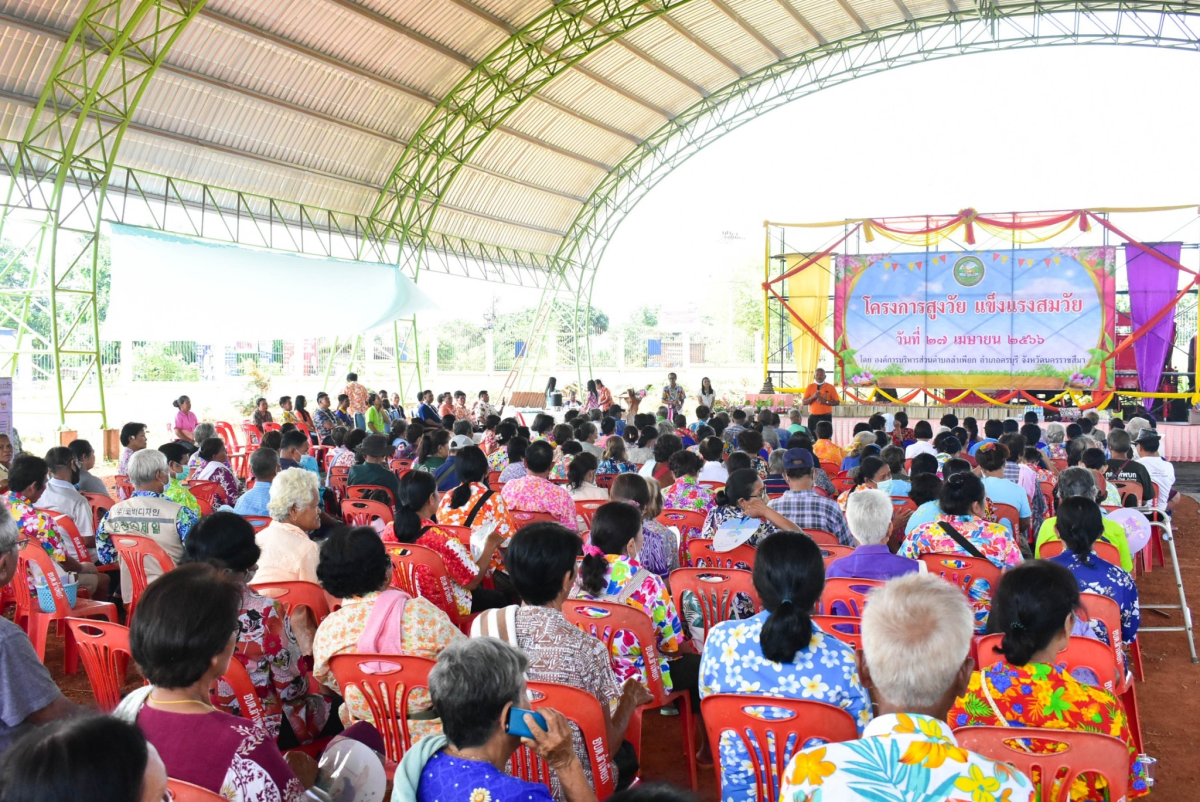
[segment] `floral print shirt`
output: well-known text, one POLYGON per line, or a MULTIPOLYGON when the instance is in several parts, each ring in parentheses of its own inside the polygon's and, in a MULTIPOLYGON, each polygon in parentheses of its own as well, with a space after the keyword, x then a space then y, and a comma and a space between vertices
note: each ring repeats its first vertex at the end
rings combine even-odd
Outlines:
POLYGON ((369 394, 366 387, 357 382, 348 382, 342 392, 349 397, 349 411, 351 415, 365 415, 368 405, 369 394))
POLYGON ((486 761, 463 759, 442 750, 433 755, 422 768, 415 796, 417 802, 554 802, 549 789, 545 784, 527 781, 507 774, 486 761))
MULTIPOLYGON (((1014 727, 1030 727, 1097 732, 1118 738, 1129 746, 1130 798, 1144 797, 1149 791, 1144 767, 1138 759, 1125 712, 1120 701, 1107 691, 1078 682, 1060 666, 1034 663, 1016 667, 1001 660, 984 670, 973 674, 965 695, 957 700, 948 715, 948 721, 953 728, 982 725, 995 726, 1002 724, 988 700, 989 695, 1007 722, 1014 727)), ((1070 798, 1074 802, 1089 800, 1103 802, 1107 796, 1107 784, 1101 776, 1085 775, 1071 783, 1070 798)), ((1036 752, 1058 745, 1039 743, 1035 740, 1030 745, 1036 752)))
MULTIPOLYGON (((502 549, 507 547, 507 541, 516 531, 505 501, 499 492, 492 492, 479 509, 471 525, 473 531, 489 524, 495 523, 499 532, 504 536, 506 542, 494 551, 491 562, 491 570, 501 569, 503 565, 502 549)), ((437 523, 456 526, 467 526, 467 517, 489 490, 485 484, 477 482, 471 484, 471 495, 465 504, 457 508, 450 507, 451 492, 444 494, 436 514, 437 523)))
POLYGON ((670 409, 672 413, 677 413, 681 410, 686 399, 686 394, 682 386, 677 385, 672 388, 670 385, 665 385, 662 390, 661 399, 661 403, 670 409))
POLYGON ((315 430, 319 438, 322 442, 331 435, 333 429, 339 425, 333 408, 328 409, 318 406, 314 416, 314 424, 315 430))
POLYGON ((708 514, 716 504, 714 494, 710 488, 699 485, 699 480, 695 477, 684 476, 677 479, 675 483, 663 491, 663 509, 679 509, 699 511, 708 514))
POLYGON ((170 500, 183 505, 199 516, 201 512, 200 507, 196 499, 191 492, 180 483, 176 478, 172 477, 168 485, 165 489, 163 495, 170 500))
POLYGON ((596 475, 609 474, 636 473, 638 468, 633 462, 608 459, 600 460, 596 475))
POLYGON ((842 449, 830 440, 818 440, 814 443, 813 450, 814 455, 820 463, 831 463, 840 467, 841 464, 846 455, 843 449, 842 449))
MULTIPOLYGON (((706 637, 701 663, 699 683, 701 698, 714 694, 736 694, 795 699, 807 699, 837 706, 853 716, 860 734, 871 717, 871 700, 858 676, 855 649, 826 633, 814 624, 812 638, 807 648, 796 653, 792 662, 784 664, 765 659, 760 644, 761 632, 770 614, 764 611, 746 620, 729 620, 714 625, 706 637)), ((755 777, 744 742, 730 731, 724 731, 719 744, 722 802, 757 802, 755 777)), ((785 718, 780 708, 773 708, 765 699, 760 715, 768 719, 785 718)))
POLYGON ((547 512, 553 514, 561 524, 573 531, 577 531, 576 513, 573 499, 565 488, 539 476, 529 475, 506 483, 502 491, 503 498, 509 510, 515 510, 531 512, 547 512))
POLYGON ((65 562, 66 556, 65 543, 68 537, 58 527, 49 513, 38 509, 22 495, 14 491, 10 491, 3 496, 7 507, 20 532, 19 537, 26 537, 37 540, 52 559, 57 562, 65 562))
POLYGON ((502 470, 498 481, 502 484, 522 478, 528 475, 527 469, 522 462, 510 464, 502 470))
MULTIPOLYGON (((246 667, 263 707, 265 724, 273 740, 278 739, 283 717, 286 716, 299 744, 309 743, 317 737, 328 721, 331 705, 324 696, 308 694, 313 658, 304 655, 293 633, 289 617, 281 603, 245 587, 239 619, 241 629, 234 657, 246 667)), ((214 706, 239 716, 240 707, 233 688, 220 679, 210 697, 214 706)))
MULTIPOLYGON (((932 553, 971 556, 951 537, 947 534, 941 524, 946 522, 974 546, 990 561, 1001 569, 1019 564, 1023 558, 1019 548, 1012 536, 1003 525, 989 522, 975 516, 951 516, 940 513, 935 520, 917 527, 905 538, 897 552, 900 556, 916 559, 922 554, 932 553)), ((969 595, 975 614, 977 635, 985 632, 992 591, 990 581, 978 577, 971 585, 969 595)))
POLYGON ((1064 551, 1048 559, 1064 566, 1075 576, 1081 592, 1098 594, 1113 599, 1120 609, 1122 642, 1127 644, 1136 636, 1140 623, 1140 610, 1138 590, 1130 574, 1121 568, 1098 557, 1093 550, 1089 558, 1091 565, 1085 565, 1074 552, 1064 551))
MULTIPOLYGON (((448 597, 442 586, 425 566, 418 566, 415 571, 417 589, 421 597, 428 599, 453 618, 457 616, 465 617, 471 615, 472 595, 464 586, 472 582, 479 575, 479 567, 472 558, 469 549, 456 537, 438 529, 435 522, 423 519, 422 528, 426 530, 414 543, 434 551, 443 559, 450 580, 451 592, 448 597)), ((385 543, 398 543, 394 533, 394 524, 388 523, 380 535, 385 543)))
MULTIPOLYGON (((577 583, 571 595, 575 599, 623 603, 649 614, 653 623, 660 655, 660 667, 664 689, 669 693, 673 687, 667 656, 678 652, 683 638, 682 626, 674 604, 663 580, 642 566, 640 562, 623 555, 605 555, 609 565, 606 575, 606 587, 600 595, 594 595, 586 591, 577 583)), ((614 669, 620 683, 632 677, 648 685, 642 650, 630 633, 621 632, 612 644, 614 669)))
MULTIPOLYGON (((343 600, 343 606, 329 615, 319 626, 313 641, 314 676, 322 684, 336 691, 341 691, 328 664, 332 657, 344 653, 357 653, 357 643, 364 631, 373 606, 380 596, 379 591, 362 596, 343 600)), ((464 636, 446 615, 427 599, 410 597, 405 603, 401 624, 401 655, 422 657, 435 660, 452 641, 464 636)), ((339 712, 342 722, 347 726, 357 720, 373 722, 370 710, 360 693, 351 690, 339 712)), ((438 719, 410 721, 414 741, 430 734, 441 734, 441 723, 438 719)), ((431 702, 426 689, 417 689, 410 698, 409 714, 430 710, 431 702)))
POLYGON ((231 470, 223 463, 213 460, 207 463, 197 474, 195 478, 199 481, 214 481, 221 485, 225 504, 235 505, 240 493, 237 478, 231 470))
POLYGON ((652 519, 643 521, 643 545, 638 560, 644 567, 665 580, 672 571, 680 567, 679 558, 679 541, 671 529, 652 519))
POLYGON ((496 447, 488 456, 488 460, 491 470, 502 471, 509 465, 509 459, 507 451, 507 445, 501 446, 498 443, 496 447))
POLYGON ((933 717, 915 714, 887 714, 871 720, 858 740, 808 747, 794 754, 784 773, 779 802, 860 802, 864 800, 903 800, 907 802, 944 802, 951 799, 978 802, 1033 802, 1036 793, 1032 782, 1009 764, 988 759, 959 747, 950 727, 933 717))

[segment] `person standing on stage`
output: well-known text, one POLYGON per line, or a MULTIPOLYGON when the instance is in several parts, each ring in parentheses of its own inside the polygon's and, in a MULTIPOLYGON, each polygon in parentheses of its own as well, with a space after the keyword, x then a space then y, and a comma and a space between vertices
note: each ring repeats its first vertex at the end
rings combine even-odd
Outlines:
POLYGON ((675 414, 679 414, 686 399, 686 394, 683 388, 676 383, 677 377, 675 373, 670 373, 668 376, 668 385, 663 387, 661 399, 661 403, 668 408, 672 419, 675 414))
POLYGON ((826 374, 823 369, 817 368, 814 374, 814 382, 810 384, 806 390, 805 396, 801 403, 809 406, 808 431, 816 431, 816 424, 821 421, 828 421, 832 423, 832 408, 840 404, 840 399, 834 386, 826 381, 826 374))

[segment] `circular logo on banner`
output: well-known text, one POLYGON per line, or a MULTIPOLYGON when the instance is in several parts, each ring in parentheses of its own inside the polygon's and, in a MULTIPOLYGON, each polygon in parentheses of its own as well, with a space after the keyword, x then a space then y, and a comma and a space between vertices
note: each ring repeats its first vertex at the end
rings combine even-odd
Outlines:
POLYGON ((964 256, 955 262, 952 272, 955 280, 959 285, 966 287, 973 287, 979 284, 984 278, 985 268, 981 260, 973 256, 964 256))

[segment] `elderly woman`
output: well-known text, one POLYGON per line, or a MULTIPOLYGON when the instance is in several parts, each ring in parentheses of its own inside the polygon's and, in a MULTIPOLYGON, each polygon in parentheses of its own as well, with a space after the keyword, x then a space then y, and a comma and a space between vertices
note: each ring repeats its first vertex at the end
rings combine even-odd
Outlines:
MULTIPOLYGON (((1079 586, 1069 570, 1053 562, 1038 559, 1006 572, 996 589, 987 631, 1004 635, 997 652, 1002 659, 973 674, 967 689, 947 715, 951 727, 982 726, 1034 727, 1099 732, 1115 736, 1128 746, 1131 799, 1149 793, 1145 770, 1138 756, 1123 706, 1111 693, 1079 682, 1057 664, 1057 655, 1068 647, 1080 601, 1079 586)), ((1109 799, 1104 779, 1089 773, 1073 783, 1069 791, 1072 802, 1109 799)), ((1037 740, 1024 746, 1033 751, 1043 751, 1037 740)))
MULTIPOLYGON (((1076 466, 1062 470, 1055 489, 1056 503, 1060 505, 1070 498, 1081 497, 1096 501, 1098 492, 1095 474, 1083 466, 1076 466)), ((1100 537, 1117 548, 1120 556, 1120 567, 1131 574, 1134 568, 1125 528, 1118 522, 1107 517, 1102 511, 1103 530, 1100 537)), ((1046 519, 1038 530, 1034 551, 1035 556, 1040 556, 1040 550, 1046 542, 1060 539, 1057 530, 1057 517, 1051 517, 1046 519)))
POLYGON ((875 445, 876 441, 874 431, 861 431, 854 435, 853 439, 846 449, 846 455, 839 466, 844 473, 858 466, 863 456, 863 451, 866 447, 875 445))
POLYGON ((430 695, 442 718, 445 735, 423 739, 406 753, 395 775, 394 800, 452 800, 456 802, 485 802, 489 800, 521 802, 551 802, 550 790, 543 784, 519 779, 505 773, 510 757, 522 743, 535 750, 557 774, 566 802, 595 802, 596 797, 573 747, 571 728, 564 715, 546 707, 538 711, 548 724, 544 731, 531 715, 523 718, 535 738, 522 738, 508 733, 509 710, 528 708, 525 675, 530 662, 523 652, 495 638, 477 638, 455 642, 443 652, 429 678, 430 695))
POLYGON ((201 443, 199 455, 206 461, 204 465, 194 476, 194 481, 207 481, 219 483, 222 489, 223 503, 230 506, 235 504, 240 494, 237 478, 228 466, 228 454, 224 442, 218 437, 210 437, 201 443))
MULTIPOLYGON (((241 588, 238 637, 234 655, 247 670, 264 711, 264 723, 272 739, 285 748, 309 743, 319 736, 329 720, 330 702, 324 696, 309 693, 309 679, 312 675, 312 660, 305 653, 297 639, 284 606, 273 598, 261 595, 246 584, 254 580, 261 551, 256 543, 253 527, 240 515, 228 512, 217 512, 203 518, 189 535, 185 548, 184 563, 204 563, 226 572, 241 588)), ((211 696, 215 706, 237 716, 240 708, 236 694, 227 682, 219 681, 211 696)))
MULTIPOLYGON (((414 598, 391 588, 393 565, 378 534, 370 527, 342 527, 329 536, 321 546, 318 573, 322 588, 331 596, 342 599, 342 606, 333 612, 320 624, 313 642, 314 677, 325 686, 340 694, 340 688, 328 664, 331 658, 340 654, 379 653, 422 657, 435 660, 448 645, 464 636, 432 602, 420 597, 414 598)), ((439 722, 430 715, 428 695, 423 691, 415 691, 410 702, 409 713, 414 739, 440 732, 439 722)), ((351 691, 339 712, 342 722, 348 725, 352 720, 373 721, 370 710, 360 694, 351 691)))
POLYGON ((605 443, 603 455, 597 469, 597 474, 614 474, 637 473, 637 466, 628 459, 625 440, 618 436, 610 436, 605 443))
POLYGON ((1052 422, 1047 425, 1045 432, 1045 438, 1047 446, 1047 456, 1051 459, 1060 459, 1065 460, 1067 456, 1065 442, 1066 430, 1063 424, 1059 422, 1052 422))
POLYGON ((255 402, 255 408, 250 421, 258 428, 260 432, 264 431, 263 423, 274 422, 267 399, 263 397, 259 397, 255 402))
MULTIPOLYGON (((217 436, 215 425, 209 422, 197 423, 194 433, 197 445, 201 444, 207 440, 217 436)), ((208 462, 200 456, 199 447, 191 455, 186 467, 189 471, 189 475, 193 475, 197 472, 208 462)))
POLYGON ((5 802, 32 802, 36 800, 90 799, 111 802, 159 802, 167 798, 167 773, 161 757, 136 726, 109 716, 88 715, 73 717, 30 732, 4 754, 0 769, 0 786, 5 802), (103 787, 97 788, 97 775, 103 772, 103 787))
MULTIPOLYGON (((753 583, 765 610, 744 621, 729 620, 714 625, 705 641, 700 670, 701 695, 736 693, 767 697, 794 698, 799 696, 841 708, 853 717, 860 734, 871 717, 871 699, 859 679, 854 648, 823 632, 811 617, 826 583, 821 547, 800 532, 779 532, 760 544, 753 572, 753 583)), ((722 799, 746 802, 757 800, 755 774, 749 766, 749 756, 740 738, 724 732, 719 743, 722 799)), ((766 718, 778 717, 766 698, 759 707, 766 718)))
POLYGON ((257 582, 303 581, 318 583, 317 568, 319 560, 319 547, 307 536, 320 527, 318 480, 315 474, 300 468, 292 468, 278 473, 271 485, 270 496, 267 507, 273 522, 256 534, 256 541, 262 552, 258 560, 257 582))
POLYGON ((715 504, 714 492, 710 488, 700 485, 698 476, 705 463, 705 458, 692 451, 680 451, 671 455, 669 462, 670 471, 675 478, 674 483, 666 486, 663 492, 663 507, 670 509, 680 509, 698 511, 707 514, 715 504))
MULTIPOLYGON (((169 776, 200 786, 232 800, 272 799, 290 802, 304 798, 304 787, 273 740, 241 718, 217 711, 210 702, 210 688, 216 679, 225 674, 238 643, 243 592, 237 581, 208 565, 183 565, 152 583, 140 599, 130 632, 131 653, 149 685, 126 696, 114 715, 138 726, 161 756, 169 776)), ((311 758, 295 757, 292 765, 311 766, 311 758)))

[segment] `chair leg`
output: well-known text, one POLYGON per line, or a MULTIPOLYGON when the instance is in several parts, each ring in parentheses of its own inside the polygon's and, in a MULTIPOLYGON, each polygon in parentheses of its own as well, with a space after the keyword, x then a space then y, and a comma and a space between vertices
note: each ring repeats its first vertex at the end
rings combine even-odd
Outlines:
MULTIPOLYGON (((683 730, 683 743, 689 770, 689 781, 693 792, 698 791, 698 775, 695 738, 695 719, 689 692, 685 692, 680 697, 682 707, 680 719, 683 730)), ((714 762, 718 762, 715 755, 714 762)))
POLYGON ((1132 641, 1131 646, 1131 661, 1135 677, 1140 682, 1144 682, 1145 680, 1139 639, 1135 636, 1132 641))
POLYGON ((1140 716, 1134 686, 1131 684, 1126 692, 1122 695, 1121 700, 1125 709, 1135 748, 1139 754, 1144 752, 1142 733, 1140 722, 1140 716))
POLYGON ((44 663, 50 622, 32 615, 28 619, 27 631, 33 647, 40 661, 44 663))
POLYGON ((68 675, 73 675, 78 673, 79 669, 79 652, 78 645, 74 636, 64 620, 58 620, 58 634, 63 638, 64 644, 64 673, 68 675))

